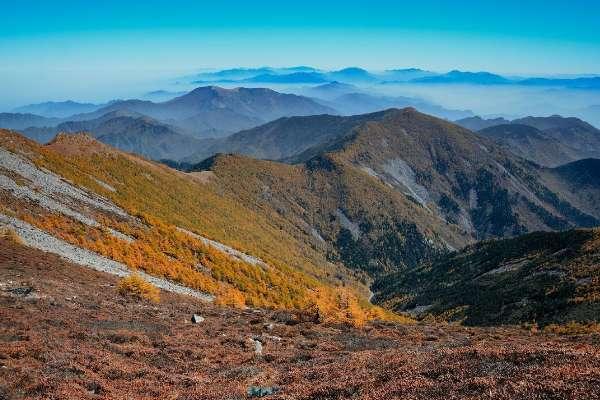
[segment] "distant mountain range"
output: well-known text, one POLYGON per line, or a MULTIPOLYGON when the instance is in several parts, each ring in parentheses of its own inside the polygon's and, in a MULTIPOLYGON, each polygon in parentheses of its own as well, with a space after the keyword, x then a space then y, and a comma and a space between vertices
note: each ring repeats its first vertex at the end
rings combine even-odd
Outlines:
MULTIPOLYGON (((241 130, 260 125, 271 120, 285 116, 323 114, 337 114, 336 110, 303 96, 280 93, 269 89, 255 88, 244 88, 228 89, 212 86, 198 88, 168 101, 155 103, 147 100, 117 100, 101 106, 97 106, 90 112, 76 114, 63 118, 50 118, 32 114, 0 113, 0 127, 11 129, 24 130, 34 138, 43 142, 48 140, 51 133, 64 128, 68 131, 75 131, 68 126, 77 126, 76 122, 104 119, 105 115, 113 115, 118 112, 138 114, 151 118, 153 124, 167 125, 171 131, 199 138, 224 136, 241 130)), ((81 110, 81 106, 73 106, 74 102, 68 102, 68 105, 61 105, 63 112, 70 107, 81 110)), ((40 104, 27 107, 39 109, 43 108, 40 104)), ((92 124, 84 127, 96 126, 92 124)))
MULTIPOLYGON (((451 110, 418 98, 383 96, 370 93, 356 85, 336 81, 303 89, 302 93, 317 96, 313 98, 260 88, 244 88, 226 89, 214 86, 201 87, 162 103, 145 100, 117 100, 103 105, 91 112, 76 114, 66 118, 53 118, 30 114, 8 113, 0 114, 0 126, 21 131, 39 142, 46 143, 59 132, 87 131, 100 140, 126 151, 137 153, 153 159, 167 159, 186 162, 198 162, 217 153, 234 152, 264 159, 287 160, 315 146, 320 146, 337 137, 349 125, 353 127, 365 119, 362 115, 390 108, 412 107, 421 112, 451 120, 458 119, 457 123, 491 139, 513 153, 544 166, 555 166, 575 160, 600 156, 600 133, 595 127, 575 118, 564 118, 556 116, 545 118, 527 118, 511 121, 501 118, 488 120, 471 116, 471 111, 451 110), (278 136, 269 135, 271 131, 286 132, 278 136), (316 116, 302 120, 290 116, 316 116), (336 118, 338 114, 357 117, 336 118)), ((56 113, 60 110, 88 108, 89 104, 66 102, 61 104, 45 103, 29 106, 56 113)), ((340 70, 344 73, 360 75, 364 72, 355 70, 340 70)))
POLYGON ((239 80, 252 78, 259 75, 289 74, 294 73, 303 73, 320 72, 316 69, 311 67, 297 66, 298 67, 275 68, 271 67, 249 68, 235 68, 204 72, 194 75, 193 78, 198 81, 219 82, 223 82, 223 80, 239 80))
POLYGON ((460 84, 483 85, 513 85, 596 90, 600 88, 600 77, 593 76, 565 78, 523 77, 508 77, 484 71, 476 72, 453 70, 446 73, 437 73, 416 68, 394 69, 383 71, 369 71, 355 66, 333 71, 327 71, 309 67, 274 68, 268 67, 261 68, 242 68, 207 72, 195 75, 191 81, 195 83, 205 84, 210 83, 233 83, 242 84, 246 83, 281 84, 313 84, 337 81, 345 83, 379 84, 402 83, 427 84, 460 84))
POLYGON ((53 126, 61 122, 62 120, 58 118, 49 118, 38 115, 25 113, 0 113, 0 128, 20 130, 30 127, 36 127, 53 126))
POLYGON ((19 130, 31 138, 42 143, 48 142, 59 132, 88 132, 101 141, 126 151, 134 152, 153 159, 171 159, 176 160, 186 157, 211 144, 210 137, 219 137, 262 124, 271 120, 290 115, 337 114, 336 110, 303 96, 279 93, 269 89, 249 89, 245 88, 227 89, 212 86, 202 87, 168 101, 157 103, 145 100, 125 100, 113 101, 91 112, 78 114, 65 118, 49 118, 31 114, 0 114, 0 127, 19 130))
POLYGON ((333 71, 325 71, 314 68, 306 67, 302 69, 293 68, 289 69, 266 68, 254 69, 238 69, 199 74, 193 83, 246 83, 250 82, 257 83, 277 83, 302 84, 331 82, 336 81, 358 83, 397 82, 408 82, 412 80, 438 75, 436 73, 415 68, 386 70, 382 72, 371 72, 361 68, 351 67, 333 71))
MULTIPOLYGON (((178 160, 188 157, 199 162, 199 155, 206 157, 220 151, 234 151, 239 147, 235 145, 236 137, 219 140, 191 140, 222 137, 263 124, 281 117, 324 114, 335 115, 340 113, 348 115, 372 112, 388 108, 411 106, 438 116, 453 119, 471 115, 468 111, 449 110, 416 98, 375 96, 361 91, 356 85, 332 82, 309 89, 307 93, 321 96, 332 100, 318 100, 296 95, 279 93, 269 89, 242 88, 228 89, 213 86, 201 87, 168 101, 158 103, 146 100, 116 100, 104 105, 97 105, 92 112, 80 113, 64 118, 50 118, 29 114, 0 114, 0 127, 22 130, 29 137, 43 143, 49 142, 58 132, 72 132, 88 131, 100 140, 126 151, 134 152, 155 159, 167 159, 178 160)), ((62 110, 87 108, 89 106, 73 102, 62 104, 62 110)), ((279 157, 279 153, 266 149, 260 155, 266 158, 279 157)), ((246 153, 257 147, 256 143, 248 145, 246 153)), ((339 73, 361 74, 356 69, 339 73)), ((161 91, 153 93, 162 96, 170 93, 161 91)), ((39 105, 32 105, 31 108, 44 108, 39 105)), ((282 158, 290 155, 283 152, 282 158)))
POLYGON ((179 159, 190 155, 197 149, 205 146, 210 140, 203 140, 180 133, 177 129, 135 112, 125 111, 112 111, 96 119, 64 122, 54 127, 37 128, 33 127, 22 130, 25 135, 41 143, 46 143, 50 141, 59 133, 74 133, 85 132, 102 142, 125 151, 135 153, 151 159, 179 159))
POLYGON ((209 83, 213 82, 218 83, 279 83, 308 84, 323 83, 331 81, 357 82, 362 83, 379 81, 377 77, 366 70, 354 67, 346 68, 340 70, 327 72, 308 67, 295 67, 283 69, 267 68, 256 69, 239 69, 218 71, 211 73, 200 74, 198 80, 193 81, 193 83, 209 83))
POLYGON ((548 117, 527 117, 510 121, 503 118, 499 118, 486 120, 479 117, 472 117, 455 121, 460 125, 473 130, 484 136, 491 138, 508 150, 520 156, 544 166, 556 166, 573 161, 588 158, 600 158, 600 130, 589 124, 577 118, 572 117, 566 118, 555 115, 548 117))
POLYGON ((69 101, 57 102, 46 102, 19 107, 13 110, 14 113, 34 114, 50 118, 64 118, 75 114, 92 112, 104 106, 100 104, 85 103, 81 103, 68 100, 69 101))
POLYGON ((200 138, 224 136, 246 128, 252 127, 283 116, 336 113, 335 110, 317 103, 309 98, 290 94, 283 94, 269 89, 257 88, 244 88, 226 89, 214 86, 198 87, 186 94, 165 102, 155 103, 150 101, 134 100, 116 101, 91 113, 72 116, 72 120, 83 120, 95 118, 112 111, 134 111, 179 128, 182 132, 200 138))
POLYGON ((454 70, 445 74, 430 76, 414 79, 411 81, 417 83, 459 83, 485 85, 504 84, 510 83, 510 80, 499 75, 486 72, 465 72, 454 70))

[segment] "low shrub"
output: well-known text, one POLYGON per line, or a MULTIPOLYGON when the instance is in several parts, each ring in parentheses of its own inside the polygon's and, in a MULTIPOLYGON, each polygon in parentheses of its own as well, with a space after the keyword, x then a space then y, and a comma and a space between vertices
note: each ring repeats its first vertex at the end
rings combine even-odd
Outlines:
POLYGON ((600 334, 600 324, 592 322, 590 323, 581 323, 573 321, 565 324, 551 324, 544 327, 544 332, 565 335, 576 335, 596 333, 600 334))
POLYGON ((121 295, 134 297, 139 299, 148 300, 156 303, 160 301, 160 290, 137 274, 133 274, 121 279, 118 285, 118 290, 121 295))
POLYGON ((9 227, 3 227, 1 228, 0 229, 0 238, 8 240, 13 243, 21 245, 25 244, 24 243, 22 239, 15 230, 9 227))

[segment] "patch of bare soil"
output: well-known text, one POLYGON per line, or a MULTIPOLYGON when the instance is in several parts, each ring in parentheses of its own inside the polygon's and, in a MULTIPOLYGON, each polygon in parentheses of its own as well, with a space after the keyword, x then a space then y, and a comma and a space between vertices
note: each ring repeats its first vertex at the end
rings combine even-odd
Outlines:
POLYGON ((298 323, 285 312, 223 308, 184 296, 163 292, 161 304, 146 303, 119 295, 116 290, 117 278, 63 261, 58 257, 0 239, 0 399, 242 399, 261 396, 271 399, 600 399, 600 338, 596 336, 558 336, 532 333, 518 328, 470 329, 457 326, 399 325, 378 323, 359 329, 336 325, 298 323), (205 320, 192 324, 192 314, 202 316, 205 320))

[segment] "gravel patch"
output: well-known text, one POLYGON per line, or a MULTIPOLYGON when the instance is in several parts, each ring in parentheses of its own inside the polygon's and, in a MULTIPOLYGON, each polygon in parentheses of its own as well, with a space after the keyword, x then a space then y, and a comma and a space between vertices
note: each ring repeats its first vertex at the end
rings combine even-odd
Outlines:
POLYGON ((5 190, 11 192, 14 197, 22 199, 27 199, 38 204, 42 207, 48 210, 57 212, 70 217, 86 225, 96 227, 99 225, 95 220, 84 215, 61 204, 51 198, 44 193, 35 191, 28 187, 19 185, 10 178, 0 174, 0 188, 5 190))
MULTIPOLYGON (((94 194, 89 194, 62 180, 50 172, 38 168, 27 160, 0 148, 0 166, 21 176, 31 182, 30 186, 20 185, 11 178, 0 174, 0 188, 11 193, 14 197, 31 201, 50 211, 59 213, 72 218, 86 225, 94 227, 101 226, 96 220, 70 207, 67 200, 76 205, 82 205, 91 206, 105 211, 109 211, 128 218, 132 218, 124 211, 106 199, 100 197, 94 198, 94 194)), ((108 227, 110 233, 117 238, 131 243, 135 239, 108 227)))
POLYGON ((383 166, 383 170, 397 183, 405 187, 409 191, 406 194, 411 196, 424 207, 428 209, 427 204, 430 198, 429 193, 425 187, 417 183, 415 173, 409 165, 403 160, 399 158, 387 160, 383 166))
POLYGON ((93 180, 102 187, 111 192, 116 192, 117 190, 113 187, 106 183, 100 180, 93 177, 92 178, 93 180))
POLYGON ((187 234, 200 241, 204 244, 220 250, 234 259, 248 263, 254 265, 258 265, 263 267, 267 267, 267 264, 258 258, 239 251, 222 243, 212 240, 192 232, 183 228, 177 227, 179 231, 187 234))
POLYGON ((35 189, 43 192, 46 196, 59 195, 67 196, 72 199, 78 202, 83 203, 89 206, 119 215, 123 217, 129 217, 126 212, 106 199, 96 195, 92 195, 63 180, 58 176, 49 171, 37 168, 32 162, 2 148, 0 148, 0 166, 19 175, 32 182, 35 189))
POLYGON ((530 259, 521 260, 505 263, 501 265, 497 268, 491 270, 483 274, 482 276, 498 274, 510 272, 514 272, 519 270, 523 267, 530 263, 530 259))
POLYGON ((336 209, 336 215, 340 220, 340 222, 341 226, 349 230, 353 236, 354 240, 358 240, 360 237, 362 233, 358 224, 354 222, 353 222, 345 215, 341 209, 336 209))
MULTIPOLYGON (((14 197, 31 201, 48 210, 60 213, 76 220, 86 225, 94 227, 99 227, 100 225, 97 221, 52 199, 42 192, 37 192, 26 186, 19 185, 10 178, 0 174, 0 189, 10 192, 14 197)), ((110 234, 119 239, 130 243, 134 241, 133 238, 111 228, 107 228, 110 234)))
MULTIPOLYGON (((122 277, 130 276, 133 272, 124 264, 109 259, 90 251, 72 245, 66 242, 54 237, 31 225, 15 218, 0 214, 0 226, 8 226, 14 229, 26 245, 40 250, 56 254, 74 263, 99 271, 122 277)), ((209 294, 205 293, 186 287, 163 278, 159 278, 140 271, 135 272, 157 287, 170 292, 191 296, 209 302, 213 301, 215 297, 209 294)))

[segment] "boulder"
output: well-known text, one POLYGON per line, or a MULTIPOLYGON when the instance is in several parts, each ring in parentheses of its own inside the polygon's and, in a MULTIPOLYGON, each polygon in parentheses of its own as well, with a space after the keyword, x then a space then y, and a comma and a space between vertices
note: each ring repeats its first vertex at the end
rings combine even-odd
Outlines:
POLYGON ((263 345, 261 341, 259 339, 251 338, 248 340, 253 344, 254 348, 255 355, 258 356, 262 356, 263 345))
POLYGON ((194 313, 191 319, 191 322, 195 324, 197 324, 202 322, 206 319, 205 318, 199 315, 195 314, 194 313))
POLYGON ((278 391, 278 387, 266 387, 250 386, 247 390, 248 397, 259 397, 268 396, 274 394, 278 391))

